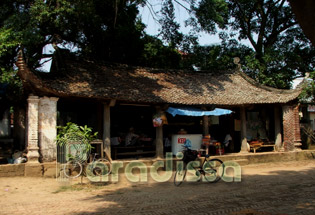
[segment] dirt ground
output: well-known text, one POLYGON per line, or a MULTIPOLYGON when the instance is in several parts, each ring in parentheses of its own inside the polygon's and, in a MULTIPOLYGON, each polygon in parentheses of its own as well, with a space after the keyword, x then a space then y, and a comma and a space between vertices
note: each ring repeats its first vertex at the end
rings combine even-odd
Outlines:
POLYGON ((216 183, 196 182, 192 183, 184 182, 180 187, 175 187, 172 182, 156 183, 129 183, 121 182, 117 184, 98 184, 71 182, 61 182, 51 178, 28 178, 22 177, 0 178, 0 214, 70 214, 74 215, 85 214, 143 214, 147 215, 152 214, 227 214, 236 215, 245 214, 250 215, 289 214, 315 214, 315 160, 308 161, 272 163, 249 165, 242 167, 242 175, 241 182, 228 182, 220 181, 216 183))

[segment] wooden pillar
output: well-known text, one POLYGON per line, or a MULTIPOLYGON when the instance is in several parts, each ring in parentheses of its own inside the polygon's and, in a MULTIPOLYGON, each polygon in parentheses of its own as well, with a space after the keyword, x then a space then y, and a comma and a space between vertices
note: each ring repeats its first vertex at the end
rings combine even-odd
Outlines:
POLYGON ((102 133, 103 131, 103 117, 104 107, 103 103, 98 103, 97 106, 97 119, 100 119, 98 120, 97 121, 97 131, 98 131, 100 135, 104 133, 102 133))
POLYGON ((274 111, 274 115, 275 131, 275 144, 278 151, 283 150, 282 140, 281 127, 281 115, 280 108, 277 106, 275 106, 274 111))
MULTIPOLYGON (((163 151, 163 126, 159 126, 161 127, 156 127, 156 157, 159 158, 164 158, 163 151)), ((158 105, 156 108, 157 114, 162 114, 162 111, 160 107, 158 105)))
POLYGON ((240 111, 241 123, 241 152, 244 153, 248 153, 247 139, 246 135, 247 137, 246 124, 246 110, 244 106, 242 106, 240 111))
POLYGON ((209 133, 209 117, 205 115, 204 117, 203 115, 203 135, 208 135, 209 133))
POLYGON ((111 160, 111 153, 110 136, 110 105, 108 104, 104 104, 103 117, 103 147, 104 151, 111 160))

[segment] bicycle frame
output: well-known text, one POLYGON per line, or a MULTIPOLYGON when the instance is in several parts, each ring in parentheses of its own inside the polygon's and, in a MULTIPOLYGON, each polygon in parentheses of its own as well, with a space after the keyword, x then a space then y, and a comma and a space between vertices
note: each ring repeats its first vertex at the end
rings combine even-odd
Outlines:
MULTIPOLYGON (((194 169, 196 174, 198 173, 203 175, 206 181, 211 182, 216 182, 220 180, 223 175, 224 171, 224 165, 222 161, 216 158, 212 159, 211 160, 209 155, 205 155, 203 162, 198 166, 189 166, 191 162, 185 162, 184 160, 184 169, 177 169, 175 173, 174 182, 175 186, 179 186, 184 180, 185 179, 187 170, 191 170, 194 169), (219 172, 221 166, 223 167, 222 172, 219 172)), ((186 150, 190 150, 188 147, 182 146, 186 148, 186 150)), ((199 178, 198 182, 201 179, 199 178)))

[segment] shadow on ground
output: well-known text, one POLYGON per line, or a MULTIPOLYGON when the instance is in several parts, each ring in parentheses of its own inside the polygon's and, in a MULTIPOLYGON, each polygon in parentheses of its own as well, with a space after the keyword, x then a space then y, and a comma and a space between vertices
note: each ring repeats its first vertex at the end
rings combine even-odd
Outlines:
POLYGON ((182 214, 245 214, 249 215, 272 214, 315 214, 315 188, 314 184, 315 174, 315 165, 310 165, 302 171, 295 170, 293 165, 290 170, 281 170, 273 166, 267 171, 259 172, 258 167, 244 167, 241 182, 228 182, 221 181, 217 183, 196 182, 192 183, 184 182, 180 187, 175 187, 172 182, 158 183, 135 184, 112 191, 106 189, 106 185, 95 197, 81 199, 82 203, 89 205, 90 202, 91 207, 87 207, 86 211, 75 212, 70 214, 86 214, 90 215, 99 214, 182 214))

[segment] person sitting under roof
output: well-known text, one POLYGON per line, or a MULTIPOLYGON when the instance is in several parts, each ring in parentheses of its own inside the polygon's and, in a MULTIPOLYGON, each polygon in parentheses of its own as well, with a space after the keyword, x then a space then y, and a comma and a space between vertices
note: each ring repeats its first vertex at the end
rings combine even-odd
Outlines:
POLYGON ((140 136, 134 133, 134 129, 132 126, 129 130, 128 134, 126 136, 125 140, 125 144, 126 146, 133 145, 136 143, 139 137, 140 136))

